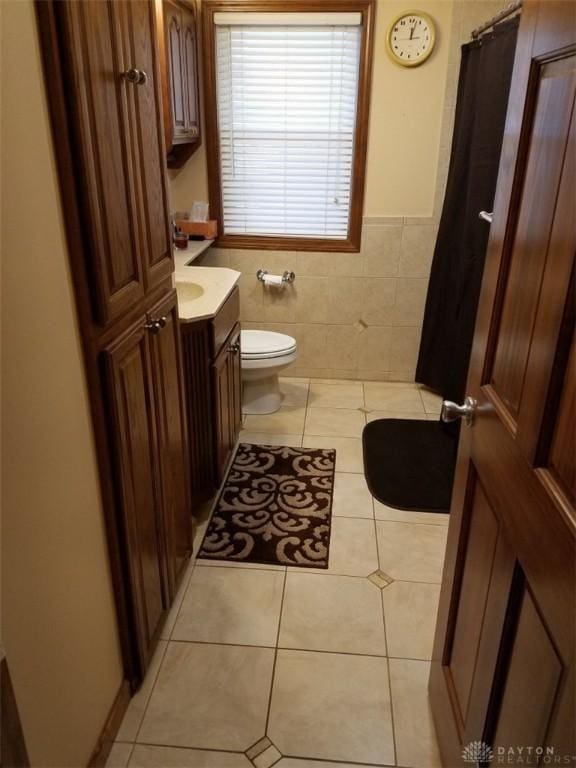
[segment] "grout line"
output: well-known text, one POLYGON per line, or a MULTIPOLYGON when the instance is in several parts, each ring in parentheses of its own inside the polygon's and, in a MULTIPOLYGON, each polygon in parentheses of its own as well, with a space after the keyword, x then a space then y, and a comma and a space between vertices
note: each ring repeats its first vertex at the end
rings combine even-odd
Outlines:
POLYGON ((316 758, 293 754, 282 755, 287 759, 291 759, 307 761, 318 763, 319 766, 326 763, 332 765, 342 765, 345 767, 350 765, 363 767, 368 766, 371 768, 395 768, 395 766, 387 764, 360 762, 352 760, 340 760, 332 758, 316 758))
POLYGON ((266 737, 268 734, 268 730, 275 679, 278 654, 278 650, 282 619, 287 579, 287 571, 285 571, 284 576, 278 623, 272 673, 270 684, 270 688, 265 726, 264 733, 266 737))
MULTIPOLYGON (((344 651, 314 648, 306 648, 286 646, 282 645, 272 646, 215 641, 174 639, 169 642, 175 644, 195 645, 242 648, 249 648, 265 650, 277 650, 311 653, 319 653, 335 655, 354 656, 354 657, 382 659, 387 658, 386 654, 367 653, 351 651, 344 651)), ((415 661, 421 661, 425 663, 430 663, 431 659, 414 659, 407 657, 391 657, 415 661)), ((276 663, 276 654, 275 654, 273 678, 272 680, 271 693, 273 685, 276 663)), ((270 709, 271 697, 270 695, 269 707, 270 709)))

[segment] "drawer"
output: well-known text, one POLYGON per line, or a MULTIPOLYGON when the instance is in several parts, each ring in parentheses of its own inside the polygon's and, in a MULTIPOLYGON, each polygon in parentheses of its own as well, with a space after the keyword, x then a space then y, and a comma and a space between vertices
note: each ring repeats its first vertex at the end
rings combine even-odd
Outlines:
POLYGON ((239 293, 238 286, 235 286, 232 292, 217 314, 211 322, 211 339, 212 351, 211 358, 215 359, 234 327, 239 321, 240 310, 239 293))

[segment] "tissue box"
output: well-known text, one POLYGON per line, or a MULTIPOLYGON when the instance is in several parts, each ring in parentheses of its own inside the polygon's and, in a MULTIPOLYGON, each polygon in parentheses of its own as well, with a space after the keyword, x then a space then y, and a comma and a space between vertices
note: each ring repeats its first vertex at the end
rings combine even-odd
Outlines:
POLYGON ((197 237, 202 237, 205 239, 215 239, 217 236, 217 220, 210 220, 203 222, 181 219, 177 219, 175 223, 177 227, 186 234, 197 237))

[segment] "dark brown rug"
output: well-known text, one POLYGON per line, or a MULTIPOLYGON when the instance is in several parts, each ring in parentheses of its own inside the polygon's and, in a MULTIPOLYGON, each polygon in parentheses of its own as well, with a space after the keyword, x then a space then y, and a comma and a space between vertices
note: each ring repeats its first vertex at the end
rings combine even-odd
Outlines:
POLYGON ((336 451, 332 449, 308 449, 279 446, 255 445, 240 443, 218 500, 199 553, 199 558, 319 568, 328 568, 331 519, 336 451))

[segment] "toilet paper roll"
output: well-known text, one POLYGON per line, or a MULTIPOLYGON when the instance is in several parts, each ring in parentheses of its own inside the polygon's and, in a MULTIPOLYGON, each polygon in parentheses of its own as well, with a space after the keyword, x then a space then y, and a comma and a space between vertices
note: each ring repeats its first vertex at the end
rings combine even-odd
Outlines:
POLYGON ((278 287, 284 286, 285 284, 281 275, 268 274, 264 274, 262 278, 263 284, 278 287))

